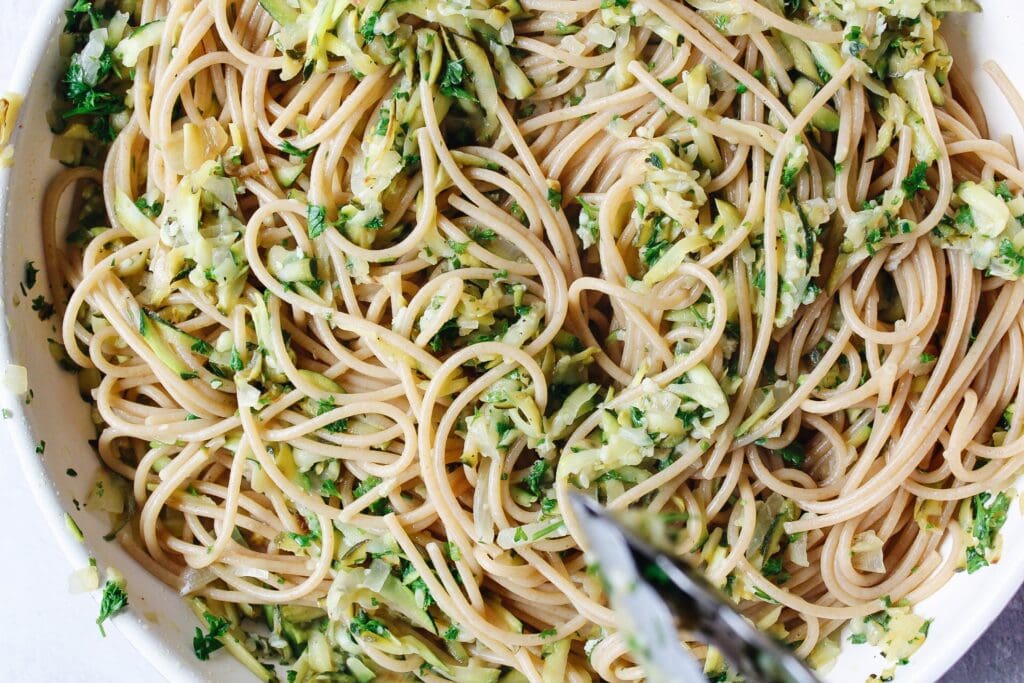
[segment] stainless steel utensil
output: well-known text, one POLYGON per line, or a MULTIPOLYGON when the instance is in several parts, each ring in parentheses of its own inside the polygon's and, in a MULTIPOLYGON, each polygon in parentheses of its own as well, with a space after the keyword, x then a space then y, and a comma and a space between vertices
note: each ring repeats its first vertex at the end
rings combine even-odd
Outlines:
POLYGON ((629 634, 631 647, 639 657, 652 681, 706 681, 696 659, 685 650, 677 636, 677 624, 704 642, 717 648, 723 656, 748 683, 818 683, 817 677, 783 645, 757 629, 712 585, 694 568, 648 545, 623 526, 592 498, 573 492, 570 497, 573 510, 586 536, 590 551, 598 561, 600 572, 605 581, 613 608, 625 620, 624 631, 629 634))

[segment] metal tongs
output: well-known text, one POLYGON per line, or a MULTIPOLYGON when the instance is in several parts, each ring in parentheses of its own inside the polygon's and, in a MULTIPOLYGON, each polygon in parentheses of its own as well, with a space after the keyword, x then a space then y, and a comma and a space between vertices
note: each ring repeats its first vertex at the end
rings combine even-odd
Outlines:
POLYGON ((695 658, 685 650, 677 635, 677 626, 692 633, 696 638, 718 649, 723 656, 748 683, 818 683, 816 676, 783 645, 762 632, 745 619, 729 601, 695 569, 644 543, 613 518, 601 505, 589 497, 573 492, 570 496, 573 511, 588 540, 589 549, 598 561, 600 573, 609 592, 609 598, 633 651, 640 659, 651 682, 703 682, 707 680, 695 658))

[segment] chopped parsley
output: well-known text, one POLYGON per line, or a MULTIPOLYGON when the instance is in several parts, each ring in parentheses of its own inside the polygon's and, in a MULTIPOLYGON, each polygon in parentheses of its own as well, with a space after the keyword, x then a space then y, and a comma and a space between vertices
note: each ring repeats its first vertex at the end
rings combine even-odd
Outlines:
POLYGON ((311 239, 318 237, 325 231, 326 225, 326 208, 320 205, 310 204, 307 209, 307 218, 308 234, 311 239))
POLYGON ((631 426, 635 428, 643 428, 645 421, 645 413, 639 408, 635 406, 630 408, 630 418, 631 426))
POLYGON ((473 102, 478 102, 477 98, 463 86, 464 81, 469 74, 463 59, 449 60, 445 66, 439 88, 441 94, 454 98, 467 100, 473 102))
POLYGON ((386 626, 382 623, 372 618, 363 610, 358 610, 354 616, 350 626, 350 632, 354 635, 358 635, 365 632, 371 633, 382 637, 386 637, 390 635, 386 626))
POLYGON ((1013 195, 1010 190, 1006 181, 1001 181, 994 186, 994 194, 1007 202, 1011 201, 1013 199, 1013 195))
POLYGON ((55 310, 53 304, 49 302, 40 294, 31 301, 31 309, 37 313, 40 320, 46 321, 55 314, 55 310))
POLYGON ((94 9, 92 0, 75 0, 72 6, 64 12, 66 21, 63 31, 67 34, 81 30, 96 29, 100 27, 100 22, 101 16, 98 11, 94 9))
POLYGON ((928 164, 924 162, 919 162, 914 167, 906 178, 904 178, 901 184, 905 196, 909 198, 915 196, 918 192, 930 189, 926 179, 928 164))
POLYGON ((280 148, 280 150, 289 155, 297 157, 304 160, 315 151, 316 147, 305 150, 300 149, 288 141, 282 141, 280 148))
POLYGON ((791 188, 794 183, 796 177, 799 173, 799 167, 787 165, 782 172, 781 183, 784 188, 791 188))
POLYGON ((957 227, 962 231, 972 232, 975 228, 975 223, 973 214, 969 206, 965 204, 958 208, 954 220, 957 227))
POLYGON ((972 573, 985 566, 990 564, 985 551, 994 549, 999 531, 1006 521, 1010 498, 1006 493, 999 493, 993 500, 990 493, 984 492, 976 495, 970 500, 973 517, 971 528, 972 535, 975 540, 975 544, 966 550, 966 560, 968 573, 972 573))
POLYGON ((128 597, 122 586, 118 583, 108 580, 104 585, 100 608, 100 612, 96 622, 102 635, 106 635, 103 623, 117 614, 128 606, 128 597))
POLYGON ((541 487, 545 473, 547 472, 549 465, 546 460, 538 459, 531 467, 527 475, 523 480, 523 485, 534 497, 539 497, 541 493, 541 487))
POLYGON ((471 239, 479 243, 488 242, 496 238, 496 234, 494 230, 477 227, 472 227, 469 232, 469 235, 471 239))
POLYGON ((231 368, 237 373, 242 371, 244 367, 244 364, 237 348, 232 347, 229 364, 231 368))
POLYGON ((37 278, 39 271, 35 266, 33 261, 30 260, 25 262, 24 271, 24 285, 27 290, 31 290, 37 282, 37 278))
POLYGON ((365 19, 359 29, 359 31, 363 38, 365 43, 370 43, 374 38, 376 24, 380 17, 379 12, 371 12, 365 19))
POLYGON ((547 193, 547 201, 553 208, 557 210, 561 208, 563 197, 561 191, 549 187, 547 193))
MULTIPOLYGON (((374 476, 370 476, 356 487, 353 492, 354 498, 360 498, 382 482, 381 478, 374 476)), ((378 516, 382 516, 391 511, 391 505, 387 498, 379 498, 367 506, 367 511, 371 514, 378 516)))
POLYGON ((126 109, 124 96, 120 91, 120 80, 116 76, 111 47, 107 46, 96 60, 98 64, 94 73, 88 73, 77 58, 73 58, 65 73, 63 80, 63 96, 71 107, 61 115, 66 119, 78 116, 86 116, 93 117, 88 126, 89 131, 101 142, 111 142, 117 136, 109 117, 126 109))
POLYGON ((325 480, 321 482, 321 491, 323 495, 330 497, 340 497, 340 493, 337 488, 336 483, 332 480, 325 480))
POLYGON ((199 660, 207 661, 212 653, 222 648, 224 644, 219 640, 227 634, 230 624, 226 619, 214 615, 207 611, 202 615, 208 626, 209 632, 204 634, 200 627, 196 627, 193 642, 194 653, 199 660))

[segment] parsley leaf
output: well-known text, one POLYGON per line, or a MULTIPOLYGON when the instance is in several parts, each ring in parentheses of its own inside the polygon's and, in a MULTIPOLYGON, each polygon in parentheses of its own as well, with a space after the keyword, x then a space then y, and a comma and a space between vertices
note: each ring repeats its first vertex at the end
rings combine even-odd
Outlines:
POLYGON ((95 74, 87 74, 80 62, 73 60, 64 75, 64 97, 71 104, 71 108, 62 115, 66 119, 80 115, 105 116, 121 112, 126 108, 123 97, 100 87, 113 70, 112 53, 111 48, 106 48, 97 60, 99 64, 95 74))
POLYGON ((37 276, 39 271, 35 266, 33 261, 30 260, 25 262, 24 273, 24 284, 27 290, 31 290, 37 282, 37 276))
POLYGON ((561 206, 563 197, 561 192, 550 187, 547 192, 547 201, 554 209, 558 210, 561 206))
POLYGON ((310 156, 316 148, 315 146, 309 149, 305 150, 300 149, 288 141, 282 141, 280 148, 280 150, 291 156, 294 156, 304 160, 310 156))
POLYGON ((973 515, 972 534, 976 540, 975 545, 966 550, 968 572, 972 573, 989 564, 985 551, 994 548, 999 531, 1006 521, 1010 498, 1004 493, 999 493, 991 503, 987 504, 992 497, 990 493, 985 492, 975 495, 971 500, 971 506, 973 515))
POLYGON ((196 627, 193 642, 193 647, 196 657, 202 661, 207 661, 212 653, 222 648, 223 644, 219 639, 227 635, 230 623, 225 619, 214 615, 207 611, 203 615, 209 629, 209 633, 205 635, 200 627, 196 627))
POLYGON ((994 192, 1000 198, 1007 202, 1011 201, 1013 199, 1013 195, 1009 189, 1008 183, 1005 181, 1001 181, 995 185, 994 192))
POLYGON ((324 480, 321 484, 321 490, 323 495, 330 497, 340 497, 340 493, 337 488, 336 483, 332 480, 324 480))
POLYGON ((236 373, 241 372, 244 368, 244 364, 240 355, 238 352, 237 348, 232 347, 230 358, 230 366, 236 373))
POLYGON ((369 43, 374 39, 375 33, 375 26, 380 17, 379 12, 371 12, 366 18, 360 27, 359 31, 363 38, 365 43, 369 43))
POLYGON ((99 627, 101 634, 105 637, 106 633, 103 627, 104 622, 128 606, 128 598, 122 586, 115 582, 108 580, 104 586, 99 615, 95 622, 99 627))
POLYGON ((37 312, 39 319, 45 321, 54 315, 55 311, 53 304, 45 300, 44 296, 40 295, 32 299, 31 306, 32 310, 37 312))
POLYGON ((350 625, 350 632, 354 635, 358 635, 364 632, 368 632, 383 637, 390 635, 386 626, 380 622, 372 618, 364 610, 358 610, 353 619, 350 625))
POLYGON ((138 209, 151 218, 155 219, 162 213, 163 203, 159 201, 153 201, 151 204, 144 195, 135 200, 135 205, 138 209))
POLYGON ((474 95, 463 87, 463 81, 470 74, 465 66, 465 60, 459 59, 457 60, 449 60, 445 67, 439 89, 442 95, 459 99, 464 99, 473 102, 479 101, 474 95))
MULTIPOLYGON (((353 492, 353 496, 358 499, 380 484, 382 480, 378 477, 374 476, 370 476, 356 487, 353 492)), ((391 506, 387 498, 379 498, 367 507, 367 511, 371 514, 378 516, 382 516, 391 511, 391 506)))
POLYGON ((926 180, 926 176, 928 164, 924 162, 919 162, 914 167, 906 178, 904 178, 901 184, 904 193, 907 198, 912 197, 920 191, 928 190, 930 187, 926 180))
POLYGON ((491 229, 487 229, 476 227, 471 227, 469 233, 471 239, 479 243, 488 242, 495 239, 496 235, 495 231, 491 229))
POLYGON ((307 208, 307 227, 309 238, 314 239, 322 234, 326 228, 326 209, 323 205, 310 204, 307 208))
POLYGON ((75 0, 74 4, 64 12, 66 20, 65 26, 63 30, 66 33, 72 33, 76 31, 80 25, 80 21, 83 16, 87 18, 89 26, 93 29, 99 28, 100 24, 100 15, 93 7, 93 2, 90 0, 75 0))
POLYGON ((975 226, 974 217, 971 208, 965 204, 959 207, 955 216, 955 222, 958 229, 969 232, 974 230, 975 226))
POLYGON ((797 443, 792 443, 774 452, 783 459, 786 464, 796 467, 800 467, 805 463, 806 455, 803 446, 797 443))
POLYGON ((774 556, 764 561, 762 568, 762 574, 767 577, 774 576, 781 574, 783 569, 781 557, 774 556))
POLYGON ((526 489, 536 497, 540 496, 543 479, 549 467, 547 461, 540 459, 533 463, 527 475, 523 480, 523 484, 526 489))
POLYGON ((799 168, 792 166, 788 166, 782 171, 781 182, 782 186, 786 188, 791 188, 799 172, 799 168))

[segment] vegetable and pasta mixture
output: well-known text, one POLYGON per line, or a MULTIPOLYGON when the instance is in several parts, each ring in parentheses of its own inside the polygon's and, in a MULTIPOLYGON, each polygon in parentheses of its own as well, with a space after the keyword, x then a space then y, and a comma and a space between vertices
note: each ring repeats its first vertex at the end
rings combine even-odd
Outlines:
MULTIPOLYGON (((949 13, 980 10, 968 0, 74 0, 61 41, 67 67, 53 114, 53 155, 67 167, 50 185, 44 224, 51 298, 39 310, 61 322, 55 353, 91 402, 104 471, 87 506, 111 514, 112 534, 158 577, 188 598, 197 614, 196 657, 237 656, 258 678, 294 681, 620 682, 644 679, 581 545, 566 494, 581 490, 617 511, 642 510, 644 532, 703 570, 751 620, 825 671, 844 641, 880 645, 889 679, 925 640, 930 623, 913 608, 955 574, 994 564, 1024 453, 1024 420, 1015 408, 1024 389, 1024 175, 1011 146, 990 138, 983 113, 939 29, 949 13)), ((711 680, 735 680, 717 652, 689 642, 711 680)), ((128 600, 112 581, 110 614, 128 600)), ((997 66, 988 65, 1000 88, 1013 90, 997 66)))

